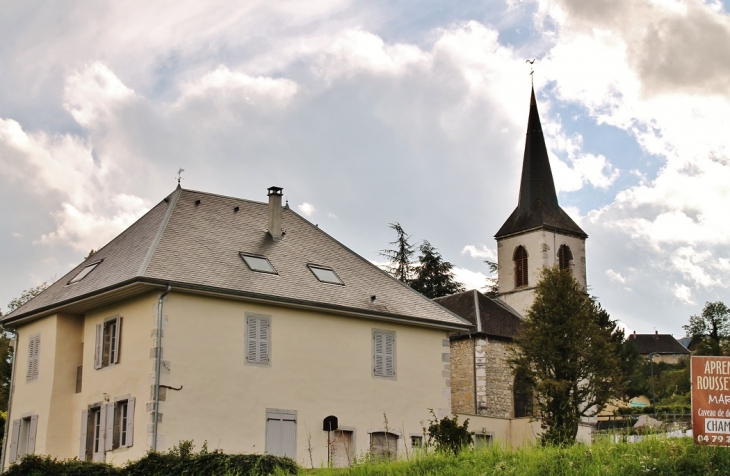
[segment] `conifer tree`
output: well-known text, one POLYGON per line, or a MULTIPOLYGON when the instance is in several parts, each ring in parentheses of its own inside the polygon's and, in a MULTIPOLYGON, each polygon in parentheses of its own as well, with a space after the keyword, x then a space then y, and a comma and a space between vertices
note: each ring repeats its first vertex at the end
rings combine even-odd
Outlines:
POLYGON ((411 287, 425 296, 433 299, 464 291, 463 285, 454 280, 453 266, 450 262, 444 261, 440 253, 425 239, 419 247, 421 254, 418 259, 420 263, 416 266, 415 273, 415 277, 411 282, 411 287))
POLYGON ((414 246, 409 242, 410 236, 406 233, 398 222, 389 224, 390 228, 396 231, 397 236, 396 240, 390 243, 396 249, 382 250, 378 254, 389 259, 389 263, 386 269, 393 277, 404 283, 409 284, 412 273, 413 256, 415 252, 414 246))
POLYGON ((588 295, 569 270, 561 270, 556 266, 543 269, 540 280, 536 287, 534 302, 520 328, 519 336, 511 350, 510 362, 515 373, 524 376, 534 388, 540 417, 545 431, 541 436, 543 444, 565 445, 574 443, 581 418, 595 415, 613 398, 623 398, 628 386, 628 374, 636 363, 628 361, 636 356, 622 347, 626 345, 623 332, 594 298, 588 295))

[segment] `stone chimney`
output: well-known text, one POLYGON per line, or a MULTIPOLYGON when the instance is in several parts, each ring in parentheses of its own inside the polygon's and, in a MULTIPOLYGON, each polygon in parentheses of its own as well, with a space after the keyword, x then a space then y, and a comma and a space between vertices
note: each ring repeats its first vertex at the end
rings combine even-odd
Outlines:
POLYGON ((274 241, 280 241, 282 237, 282 194, 283 188, 274 186, 268 188, 269 210, 268 230, 274 241))

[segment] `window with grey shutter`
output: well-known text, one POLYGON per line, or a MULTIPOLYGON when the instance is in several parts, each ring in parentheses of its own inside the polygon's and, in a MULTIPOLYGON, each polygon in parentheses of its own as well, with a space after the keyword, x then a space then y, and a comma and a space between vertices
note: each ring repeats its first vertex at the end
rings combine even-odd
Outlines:
POLYGON ((269 316, 255 315, 246 315, 247 322, 246 329, 246 362, 257 364, 269 364, 270 360, 270 320, 269 316))
POLYGON ((84 461, 88 460, 89 446, 88 436, 89 422, 89 410, 82 410, 81 421, 80 443, 79 452, 79 460, 84 461))
POLYGON ((382 330, 373 329, 372 335, 373 339, 373 376, 392 379, 396 378, 396 361, 395 332, 382 330))
POLYGON ((26 454, 35 454, 36 437, 38 421, 38 415, 33 415, 30 417, 30 421, 27 445, 26 454))
POLYGON ((9 450, 9 463, 13 463, 16 462, 18 455, 18 446, 20 434, 21 421, 22 420, 18 419, 13 421, 12 428, 11 438, 11 442, 9 450))
POLYGON ((29 345, 29 354, 27 376, 27 381, 31 381, 37 379, 39 371, 39 363, 40 341, 40 335, 35 335, 30 338, 29 345))
POLYGON ((266 453, 282 457, 288 457, 296 459, 296 429, 297 413, 293 410, 289 410, 267 409, 266 438, 266 453))

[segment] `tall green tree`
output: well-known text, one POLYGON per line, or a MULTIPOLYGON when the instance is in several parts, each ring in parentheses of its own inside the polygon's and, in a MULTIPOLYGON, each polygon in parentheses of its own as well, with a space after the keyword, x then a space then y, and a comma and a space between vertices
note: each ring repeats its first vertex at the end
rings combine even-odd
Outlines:
MULTIPOLYGON (((4 328, 0 328, 0 411, 7 411, 12 367, 11 363, 13 354, 13 349, 10 344, 12 339, 4 328)), ((26 290, 22 292, 20 297, 12 299, 7 306, 9 312, 16 310, 24 304, 32 299, 48 287, 48 283, 44 282, 38 286, 26 290)), ((2 310, 0 310, 0 319, 3 315, 2 310)))
POLYGON ((490 272, 490 276, 488 276, 486 280, 487 282, 484 288, 486 292, 486 295, 492 298, 497 298, 499 294, 498 271, 498 263, 488 260, 483 261, 488 265, 490 272))
POLYGON ((630 362, 634 354, 623 349, 625 340, 623 332, 594 298, 588 295, 569 270, 561 270, 556 266, 543 269, 540 280, 536 286, 534 303, 527 313, 511 351, 510 362, 516 375, 520 374, 532 384, 544 430, 541 439, 544 444, 566 445, 574 443, 581 417, 595 416, 612 398, 623 398, 628 386, 628 370, 637 362, 630 362))
POLYGON ((404 283, 408 284, 412 277, 413 257, 415 253, 415 248, 409 241, 411 236, 406 233, 398 222, 389 224, 389 227, 395 231, 397 235, 396 240, 390 243, 395 249, 380 250, 379 254, 390 261, 386 268, 389 273, 395 278, 404 283))
POLYGON ((454 279, 453 265, 443 259, 439 252, 428 241, 424 240, 420 246, 420 255, 418 259, 419 263, 415 268, 415 277, 410 284, 412 288, 429 298, 433 299, 464 291, 464 287, 454 279))
POLYGON ((722 302, 718 301, 716 302, 707 302, 704 307, 701 315, 691 315, 689 325, 683 326, 688 336, 692 338, 692 342, 696 346, 695 350, 697 355, 723 355, 730 352, 729 346, 730 336, 730 309, 722 302))

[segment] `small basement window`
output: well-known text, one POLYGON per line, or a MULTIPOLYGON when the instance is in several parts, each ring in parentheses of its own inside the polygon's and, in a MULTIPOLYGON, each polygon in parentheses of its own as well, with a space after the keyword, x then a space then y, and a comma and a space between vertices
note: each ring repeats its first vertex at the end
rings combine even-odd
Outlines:
POLYGON ((336 274, 332 269, 327 267, 315 265, 307 265, 312 272, 321 282, 342 285, 344 285, 344 283, 336 274))
POLYGON ((68 285, 73 284, 78 282, 85 278, 91 272, 103 261, 101 260, 85 267, 75 276, 66 284, 68 285))
POLYGON ((253 271, 272 274, 278 274, 267 258, 259 255, 248 254, 241 252, 240 255, 250 269, 253 271))

